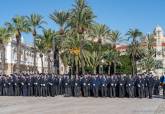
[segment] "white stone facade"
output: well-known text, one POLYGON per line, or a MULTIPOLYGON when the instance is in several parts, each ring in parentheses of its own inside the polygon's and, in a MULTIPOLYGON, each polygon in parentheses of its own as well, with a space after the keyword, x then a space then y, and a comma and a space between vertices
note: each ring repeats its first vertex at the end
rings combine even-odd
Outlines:
MULTIPOLYGON (((29 45, 23 43, 21 47, 21 71, 27 73, 32 73, 33 69, 34 54, 32 50, 32 47, 29 45)), ((17 54, 16 47, 16 43, 14 40, 12 41, 5 46, 6 50, 5 55, 6 55, 5 68, 5 72, 6 74, 10 74, 15 72, 15 68, 14 68, 17 61, 17 54)), ((36 63, 37 69, 40 74, 42 72, 42 68, 40 54, 41 53, 37 52, 36 63)), ((43 54, 43 61, 44 71, 46 74, 48 70, 48 66, 47 55, 45 54, 43 54)), ((51 52, 51 61, 50 66, 52 74, 54 70, 53 63, 53 55, 51 52)), ((64 71, 64 67, 60 59, 60 74, 64 74, 65 73, 64 71)), ((0 51, 0 57, 1 57, 2 51, 0 51)), ((0 71, 1 73, 1 69, 0 67, 0 71)), ((0 60, 1 63, 1 58, 0 60)))
POLYGON ((160 76, 163 75, 164 71, 165 73, 165 38, 163 29, 159 26, 157 26, 154 31, 154 36, 156 43, 155 41, 156 45, 154 46, 156 51, 156 55, 155 60, 156 60, 158 65, 157 66, 156 71, 155 69, 155 74, 160 76))

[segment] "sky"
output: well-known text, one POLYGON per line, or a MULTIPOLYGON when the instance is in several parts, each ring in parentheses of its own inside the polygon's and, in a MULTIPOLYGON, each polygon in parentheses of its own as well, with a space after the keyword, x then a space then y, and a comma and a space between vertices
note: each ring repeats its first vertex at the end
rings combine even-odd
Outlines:
MULTIPOLYGON (((131 28, 137 28, 141 30, 142 32, 147 33, 151 33, 157 25, 159 25, 163 28, 165 28, 165 0, 87 0, 87 2, 92 8, 94 12, 97 17, 96 17, 95 21, 102 24, 105 24, 111 28, 109 29, 118 30, 122 33, 123 37, 124 37, 125 33, 131 28)), ((48 23, 45 27, 51 28, 55 30, 58 30, 58 25, 55 24, 49 17, 49 16, 53 11, 58 10, 67 10, 71 9, 73 4, 75 0, 0 0, 0 26, 3 26, 5 22, 7 22, 11 20, 11 18, 17 15, 26 16, 35 13, 41 14, 47 22, 48 23)), ((31 35, 26 35, 25 33, 24 38, 25 42, 32 42, 32 38, 31 35)))

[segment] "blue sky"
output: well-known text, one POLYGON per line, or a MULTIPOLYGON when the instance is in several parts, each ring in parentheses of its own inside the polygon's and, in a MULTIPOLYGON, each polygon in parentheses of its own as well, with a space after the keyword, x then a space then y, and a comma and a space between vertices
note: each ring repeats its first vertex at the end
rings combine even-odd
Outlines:
MULTIPOLYGON (((89 5, 91 6, 96 16, 97 16, 96 21, 100 23, 108 25, 111 29, 119 30, 123 35, 124 35, 129 28, 137 28, 144 32, 145 33, 152 32, 154 28, 158 24, 164 28, 165 26, 165 0, 87 0, 89 5)), ((72 8, 72 4, 74 3, 74 0, 0 0, 0 26, 3 26, 4 22, 9 21, 13 16, 20 15, 29 15, 32 13, 38 13, 44 16, 45 19, 48 23, 47 27, 50 27, 56 30, 58 30, 58 26, 52 22, 49 18, 49 14, 53 12, 55 10, 67 10, 71 8, 72 8)), ((30 35, 25 35, 25 41, 30 42, 32 42, 32 39, 30 35)))

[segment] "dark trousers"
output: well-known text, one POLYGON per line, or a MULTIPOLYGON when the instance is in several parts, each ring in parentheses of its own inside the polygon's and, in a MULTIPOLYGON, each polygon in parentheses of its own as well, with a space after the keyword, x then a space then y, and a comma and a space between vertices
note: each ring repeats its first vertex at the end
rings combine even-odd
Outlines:
POLYGON ((39 87, 38 86, 34 86, 34 96, 36 96, 36 98, 39 94, 39 87))
POLYGON ((40 91, 40 96, 48 97, 47 96, 47 87, 45 86, 41 86, 40 91))
POLYGON ((48 96, 54 97, 55 95, 55 86, 51 85, 50 86, 49 85, 47 89, 48 93, 48 96))
POLYGON ((3 96, 7 96, 7 87, 6 86, 2 88, 2 92, 3 96))
POLYGON ((109 87, 108 90, 108 96, 111 97, 112 97, 112 87, 109 87))
POLYGON ((19 87, 18 86, 14 86, 13 90, 14 88, 14 96, 19 96, 20 91, 19 93, 19 87))
POLYGON ((125 95, 124 86, 119 86, 119 97, 124 97, 125 95))
POLYGON ((9 86, 8 88, 7 95, 9 96, 13 96, 13 86, 9 86))
POLYGON ((96 86, 92 88, 93 93, 94 97, 98 97, 98 90, 99 92, 98 87, 97 88, 96 86))
POLYGON ((141 98, 143 97, 143 88, 142 87, 138 87, 138 97, 141 98))
POLYGON ((75 97, 79 97, 81 94, 80 90, 81 92, 81 88, 77 86, 75 86, 74 89, 74 95, 75 97))
POLYGON ((132 88, 133 87, 130 86, 126 87, 127 94, 129 98, 133 97, 133 93, 132 88))
POLYGON ((165 99, 165 85, 163 85, 163 99, 165 99))
POLYGON ((149 88, 148 87, 144 87, 144 97, 148 97, 149 95, 149 88))
POLYGON ((65 92, 64 96, 66 97, 70 97, 72 93, 71 92, 71 87, 67 87, 69 86, 65 87, 65 92))
POLYGON ((106 86, 102 86, 101 89, 101 96, 103 97, 107 97, 107 87, 106 86))
POLYGON ((153 87, 149 87, 149 98, 152 98, 153 91, 153 87))
POLYGON ((88 96, 88 87, 87 86, 83 86, 83 96, 86 97, 88 96))
POLYGON ((87 87, 87 95, 88 97, 91 96, 91 86, 89 84, 87 87))

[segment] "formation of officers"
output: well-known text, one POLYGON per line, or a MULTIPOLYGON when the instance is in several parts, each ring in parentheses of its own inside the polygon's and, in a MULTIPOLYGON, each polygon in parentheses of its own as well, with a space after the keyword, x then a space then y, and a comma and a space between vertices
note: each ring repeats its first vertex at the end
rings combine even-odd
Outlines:
POLYGON ((3 96, 42 96, 46 97, 47 96, 51 96, 53 97, 59 95, 63 95, 66 97, 74 96, 75 97, 81 97, 79 96, 88 97, 132 97, 130 98, 136 97, 143 98, 147 97, 152 98, 152 94, 159 95, 159 85, 160 81, 159 81, 158 77, 153 77, 152 73, 147 75, 143 74, 135 76, 132 78, 128 76, 120 75, 106 76, 108 75, 88 75, 78 76, 75 78, 71 78, 70 79, 68 75, 58 75, 58 76, 51 74, 48 75, 44 74, 12 74, 9 76, 5 76, 7 75, 0 76, 0 95, 3 96))

